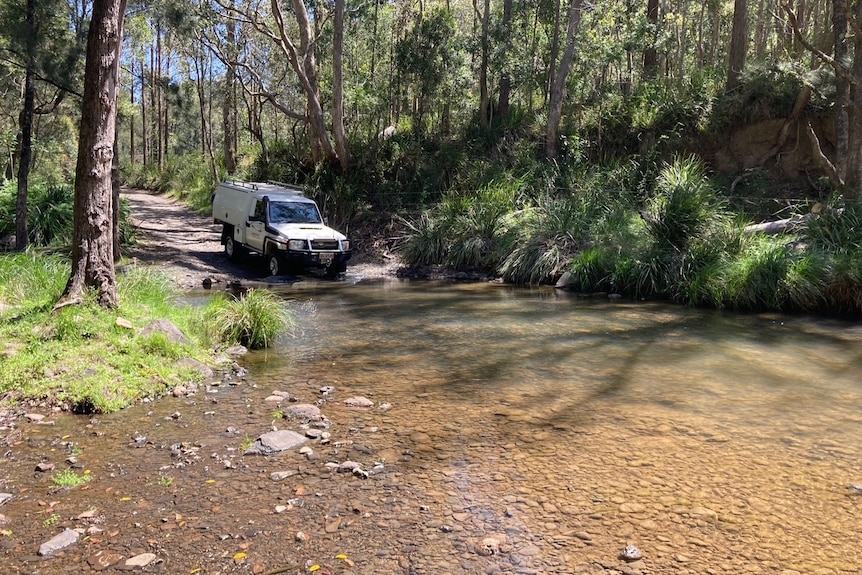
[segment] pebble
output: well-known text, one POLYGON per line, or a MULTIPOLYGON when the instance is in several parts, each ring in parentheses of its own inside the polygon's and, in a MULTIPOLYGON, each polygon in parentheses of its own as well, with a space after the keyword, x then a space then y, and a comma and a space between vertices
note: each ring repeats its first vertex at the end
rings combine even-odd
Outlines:
POLYGON ((640 549, 633 545, 627 545, 623 550, 620 556, 626 561, 636 561, 642 559, 643 555, 640 549))
POLYGON ((285 471, 277 471, 270 474, 270 478, 274 481, 281 481, 287 478, 297 474, 297 472, 292 470, 285 471))

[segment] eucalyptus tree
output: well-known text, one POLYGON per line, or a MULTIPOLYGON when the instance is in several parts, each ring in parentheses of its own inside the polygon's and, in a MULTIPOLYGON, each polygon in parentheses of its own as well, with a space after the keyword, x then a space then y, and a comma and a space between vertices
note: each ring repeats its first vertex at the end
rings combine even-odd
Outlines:
POLYGON ((748 45, 748 5, 747 0, 734 0, 733 24, 732 28, 729 48, 728 67, 726 89, 731 90, 738 86, 745 65, 748 45))
POLYGON ((199 3, 199 7, 221 23, 223 27, 210 27, 207 41, 217 52, 218 57, 227 65, 234 66, 253 78, 270 103, 287 116, 301 121, 305 124, 312 158, 315 163, 337 163, 346 171, 349 160, 349 148, 343 123, 342 77, 336 72, 341 65, 340 40, 332 44, 332 57, 336 63, 333 67, 331 113, 327 115, 321 86, 320 71, 317 52, 322 49, 326 40, 323 35, 323 27, 332 19, 334 28, 332 38, 343 38, 343 4, 336 3, 333 12, 324 11, 322 5, 315 3, 308 5, 302 0, 254 0, 237 6, 230 0, 212 0, 199 3), (263 40, 275 48, 276 56, 287 60, 302 94, 302 101, 290 100, 283 97, 279 86, 267 85, 265 75, 240 58, 241 54, 234 56, 226 49, 226 42, 219 36, 224 34, 229 22, 243 25, 246 34, 255 34, 255 40, 263 40))
POLYGON ((395 55, 396 65, 401 76, 406 79, 413 101, 413 132, 418 135, 424 135, 426 128, 426 120, 431 112, 436 99, 446 85, 447 75, 457 67, 458 49, 455 31, 455 20, 451 12, 443 8, 434 8, 416 17, 412 28, 395 46, 395 55))
POLYGON ((15 173, 17 178, 16 222, 16 248, 23 251, 28 245, 27 204, 29 177, 33 161, 33 128, 35 115, 51 113, 56 110, 67 94, 77 92, 74 76, 80 51, 68 22, 71 17, 69 4, 64 0, 6 0, 0 6, 0 55, 4 66, 23 71, 22 101, 18 121, 18 136, 10 171, 15 173), (39 85, 46 88, 39 97, 39 85))
POLYGON ((72 270, 64 292, 55 307, 82 303, 89 289, 95 290, 99 305, 111 308, 119 306, 113 254, 112 194, 111 169, 116 131, 115 126, 119 86, 119 74, 126 0, 94 0, 92 18, 88 35, 75 187, 74 212, 74 236, 72 250, 72 270))
POLYGON ((830 159, 810 123, 803 126, 810 142, 815 160, 836 188, 841 191, 844 197, 854 201, 862 198, 862 33, 862 2, 847 0, 832 0, 833 18, 832 55, 822 50, 803 33, 797 10, 786 1, 782 5, 795 39, 820 61, 832 69, 837 79, 836 83, 835 130, 838 140, 836 147, 837 155, 830 159))
POLYGON ((558 153, 558 135, 562 112, 563 102, 566 96, 566 85, 577 46, 577 36, 580 26, 583 0, 571 0, 565 37, 565 49, 558 68, 555 73, 553 84, 551 88, 548 106, 548 118, 545 136, 545 153, 550 158, 556 157, 558 153))

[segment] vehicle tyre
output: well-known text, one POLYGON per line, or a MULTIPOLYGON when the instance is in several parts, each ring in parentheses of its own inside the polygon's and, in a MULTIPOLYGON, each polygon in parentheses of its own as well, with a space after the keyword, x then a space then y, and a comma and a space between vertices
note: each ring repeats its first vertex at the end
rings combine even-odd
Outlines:
POLYGON ((335 277, 346 272, 347 266, 346 262, 342 262, 340 263, 334 263, 327 267, 326 274, 329 277, 335 277))
POLYGON ((226 256, 232 261, 237 261, 242 258, 244 252, 242 247, 236 243, 232 235, 226 235, 224 243, 224 249, 226 256))
POLYGON ((278 254, 273 253, 268 256, 267 261, 268 269, 271 276, 276 276, 280 275, 284 273, 284 265, 281 258, 278 254))

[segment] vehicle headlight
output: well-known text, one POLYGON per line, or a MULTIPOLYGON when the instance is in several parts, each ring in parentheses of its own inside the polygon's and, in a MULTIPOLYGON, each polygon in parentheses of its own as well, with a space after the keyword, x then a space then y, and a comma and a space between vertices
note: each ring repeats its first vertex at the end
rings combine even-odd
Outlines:
POLYGON ((293 250, 307 250, 307 241, 305 240, 294 239, 288 241, 288 249, 293 250))
POLYGON ((351 244, 350 240, 342 240, 341 242, 342 250, 346 251, 351 249, 351 244))

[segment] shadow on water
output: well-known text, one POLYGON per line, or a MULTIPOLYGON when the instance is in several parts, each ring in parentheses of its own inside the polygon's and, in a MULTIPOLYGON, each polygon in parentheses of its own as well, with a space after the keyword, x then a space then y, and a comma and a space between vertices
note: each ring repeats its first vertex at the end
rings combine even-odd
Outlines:
MULTIPOLYGON (((357 368, 363 374, 376 373, 415 393, 433 393, 452 401, 471 405, 502 403, 533 414, 533 421, 553 424, 563 418, 572 423, 598 403, 650 403, 698 410, 709 409, 711 398, 722 398, 722 410, 749 401, 780 401, 806 387, 821 390, 836 383, 853 386, 852 373, 859 366, 862 332, 856 324, 774 315, 742 315, 652 303, 583 299, 547 288, 528 289, 486 284, 444 284, 391 281, 373 284, 331 284, 308 282, 281 291, 299 317, 304 332, 276 355, 314 364, 325 364, 349 379, 357 368), (753 399, 744 390, 756 388, 753 399)), ((286 360, 277 357, 268 361, 275 364, 286 360)))

